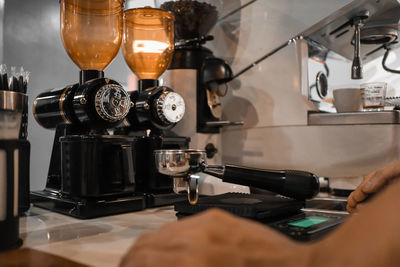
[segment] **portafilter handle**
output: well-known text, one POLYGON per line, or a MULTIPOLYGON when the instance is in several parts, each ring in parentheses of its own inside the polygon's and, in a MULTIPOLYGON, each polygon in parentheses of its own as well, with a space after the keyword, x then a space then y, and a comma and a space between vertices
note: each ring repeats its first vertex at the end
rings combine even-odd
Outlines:
POLYGON ((294 170, 267 170, 243 167, 234 165, 214 166, 208 166, 203 162, 201 165, 202 172, 220 178, 224 182, 238 184, 268 190, 279 194, 285 196, 301 200, 312 198, 319 193, 319 180, 317 176, 309 172, 294 170))

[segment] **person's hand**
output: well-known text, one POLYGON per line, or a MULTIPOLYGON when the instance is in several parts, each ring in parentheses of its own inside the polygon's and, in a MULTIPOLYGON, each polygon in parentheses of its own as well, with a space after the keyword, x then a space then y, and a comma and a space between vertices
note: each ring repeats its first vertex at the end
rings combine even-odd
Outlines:
POLYGON ((352 192, 348 198, 347 207, 347 211, 351 213, 356 212, 362 207, 364 201, 370 196, 375 193, 379 191, 389 183, 395 179, 400 178, 400 161, 396 161, 368 175, 360 185, 352 192))
POLYGON ((261 224, 234 216, 220 210, 210 210, 194 216, 166 225, 156 232, 147 233, 140 236, 121 262, 121 267, 136 266, 144 267, 167 266, 181 267, 218 266, 240 267, 251 266, 294 266, 287 263, 296 263, 296 266, 304 266, 308 256, 307 249, 269 228, 261 224))

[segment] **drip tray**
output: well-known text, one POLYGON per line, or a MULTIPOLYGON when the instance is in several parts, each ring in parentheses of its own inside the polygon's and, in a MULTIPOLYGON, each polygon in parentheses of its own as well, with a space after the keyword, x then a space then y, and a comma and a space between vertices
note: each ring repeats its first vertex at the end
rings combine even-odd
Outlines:
POLYGON ((331 211, 337 211, 346 212, 347 200, 346 198, 339 198, 335 199, 327 198, 315 198, 306 201, 305 208, 308 209, 324 210, 331 211))

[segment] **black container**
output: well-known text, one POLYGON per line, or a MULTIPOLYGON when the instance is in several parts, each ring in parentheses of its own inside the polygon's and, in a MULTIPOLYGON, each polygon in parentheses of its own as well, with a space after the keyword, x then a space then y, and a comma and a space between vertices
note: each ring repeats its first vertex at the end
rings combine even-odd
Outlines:
POLYGON ((52 129, 61 124, 70 124, 79 120, 72 111, 73 109, 72 98, 73 100, 73 95, 79 86, 79 84, 73 84, 60 89, 53 89, 42 93, 38 95, 34 102, 33 107, 33 114, 37 122, 43 127, 48 129, 52 129))
POLYGON ((88 198, 96 198, 110 196, 115 196, 128 195, 134 193, 135 189, 134 148, 135 143, 133 138, 120 136, 92 135, 73 135, 60 138, 61 148, 61 191, 63 195, 71 197, 88 198))
POLYGON ((30 168, 30 152, 31 148, 28 140, 18 140, 19 151, 19 206, 19 210, 20 214, 27 211, 30 207, 30 174, 29 176, 30 168))
POLYGON ((21 154, 20 148, 21 146, 21 141, 17 140, 0 140, 0 147, 1 155, 5 155, 0 157, 0 183, 3 183, 0 186, 0 242, 0 251, 17 248, 22 245, 22 241, 19 237, 18 196, 19 170, 19 154, 21 154))

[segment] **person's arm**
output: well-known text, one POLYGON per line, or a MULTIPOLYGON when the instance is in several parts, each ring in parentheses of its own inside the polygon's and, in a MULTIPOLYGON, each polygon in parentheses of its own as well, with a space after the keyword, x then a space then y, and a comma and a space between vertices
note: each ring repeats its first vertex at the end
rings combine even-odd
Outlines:
POLYGON ((368 197, 383 189, 384 187, 392 181, 400 177, 400 161, 396 161, 374 172, 367 176, 361 184, 352 192, 348 198, 347 209, 350 213, 356 212, 361 205, 359 204, 365 202, 368 197))
POLYGON ((376 266, 400 266, 400 214, 399 210, 400 204, 400 180, 398 179, 374 197, 359 213, 350 217, 338 230, 334 232, 325 239, 312 245, 311 252, 314 264, 310 266, 355 266, 359 267, 376 266))
POLYGON ((120 266, 125 267, 133 266, 142 267, 168 266, 181 267, 232 267, 247 266, 251 267, 266 266, 293 267, 294 261, 298 267, 307 266, 309 260, 306 252, 307 248, 290 240, 277 232, 259 223, 237 217, 223 211, 214 209, 166 225, 156 232, 147 233, 139 237, 133 246, 125 256, 120 266))
POLYGON ((302 267, 321 266, 350 266, 354 267, 383 266, 400 266, 400 213, 398 209, 400 205, 400 179, 373 198, 369 203, 359 214, 353 216, 335 231, 326 238, 313 244, 302 244, 294 242, 277 232, 259 223, 239 218, 218 210, 209 211, 162 227, 159 231, 142 235, 136 242, 121 262, 121 267, 136 266, 144 267, 149 266, 187 266, 196 267, 205 266, 209 267, 216 266, 220 267, 227 266, 232 267, 277 266, 281 267, 290 266, 302 267))

